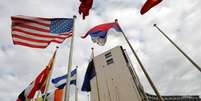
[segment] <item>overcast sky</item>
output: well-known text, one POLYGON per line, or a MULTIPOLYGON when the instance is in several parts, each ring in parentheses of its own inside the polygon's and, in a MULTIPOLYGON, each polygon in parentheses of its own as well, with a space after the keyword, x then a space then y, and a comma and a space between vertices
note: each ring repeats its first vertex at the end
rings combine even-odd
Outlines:
MULTIPOLYGON (((1 35, 0 40, 0 101, 15 101, 20 92, 27 87, 30 82, 34 79, 47 64, 57 44, 52 44, 45 49, 35 49, 22 46, 13 46, 11 35, 11 21, 10 17, 16 15, 21 15, 45 17, 71 17, 74 15, 78 15, 75 24, 75 39, 73 59, 73 66, 79 66, 78 73, 78 86, 80 90, 91 52, 92 42, 90 37, 83 39, 79 38, 92 27, 99 24, 113 21, 117 18, 119 21, 120 25, 132 44, 159 91, 163 95, 201 95, 201 73, 180 54, 152 25, 156 23, 194 60, 197 64, 201 66, 201 47, 200 43, 201 39, 201 0, 164 0, 157 6, 144 15, 140 15, 139 11, 145 0, 94 0, 94 4, 89 16, 84 20, 80 19, 83 17, 78 14, 79 0, 0 0, 0 31, 1 35)), ((60 48, 57 55, 53 76, 54 77, 62 75, 66 72, 66 68, 68 60, 68 56, 70 40, 69 37, 63 44, 59 45, 60 48)), ((106 45, 102 47, 95 45, 95 54, 97 55, 118 45, 122 45, 128 52, 128 54, 131 54, 131 51, 120 33, 117 33, 113 30, 110 31, 106 45)), ((145 91, 153 94, 153 92, 135 59, 133 55, 128 55, 132 60, 133 65, 139 76, 140 80, 144 87, 145 91)), ((80 91, 78 100, 87 101, 87 94, 80 91)), ((72 86, 72 92, 74 86, 72 86)))

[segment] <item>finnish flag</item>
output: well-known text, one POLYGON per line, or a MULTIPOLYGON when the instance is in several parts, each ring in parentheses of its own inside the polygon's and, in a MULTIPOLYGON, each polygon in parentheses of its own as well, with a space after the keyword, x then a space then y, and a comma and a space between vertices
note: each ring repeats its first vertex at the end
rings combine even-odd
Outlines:
MULTIPOLYGON (((67 77, 66 79, 67 75, 68 74, 65 75, 52 79, 52 83, 54 84, 56 88, 63 88, 66 84, 67 77)), ((71 73, 71 79, 70 84, 76 85, 76 81, 77 69, 74 69, 71 73)))

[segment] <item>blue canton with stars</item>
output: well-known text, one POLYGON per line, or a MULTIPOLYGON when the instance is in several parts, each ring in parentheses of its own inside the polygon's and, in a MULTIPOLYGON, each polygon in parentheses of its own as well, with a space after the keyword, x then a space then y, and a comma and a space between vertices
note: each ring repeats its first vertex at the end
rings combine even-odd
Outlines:
POLYGON ((72 31, 73 23, 73 19, 67 18, 58 18, 54 19, 51 19, 50 30, 51 33, 57 34, 61 34, 65 32, 71 32, 72 31))

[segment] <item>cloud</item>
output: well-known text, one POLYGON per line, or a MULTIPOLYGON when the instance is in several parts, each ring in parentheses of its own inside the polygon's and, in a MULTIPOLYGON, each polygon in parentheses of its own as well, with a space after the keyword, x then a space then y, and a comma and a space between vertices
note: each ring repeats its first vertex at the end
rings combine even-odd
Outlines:
MULTIPOLYGON (((201 1, 197 0, 176 0, 178 1, 165 0, 160 4, 142 16, 140 15, 139 11, 145 0, 140 1, 134 0, 108 0, 103 2, 102 0, 94 0, 94 4, 89 16, 83 21, 81 15, 78 15, 79 0, 75 1, 71 0, 62 0, 58 1, 52 0, 14 0, 0 0, 0 17, 0 31, 1 35, 0 40, 0 85, 0 101, 15 101, 18 95, 36 76, 47 64, 57 44, 52 44, 46 49, 34 49, 21 46, 14 46, 12 42, 10 27, 11 23, 10 16, 17 15, 23 15, 47 17, 71 17, 76 14, 78 17, 75 24, 75 38, 73 60, 73 66, 79 65, 78 87, 81 88, 83 79, 91 53, 91 47, 94 46, 96 55, 97 55, 117 45, 122 45, 127 50, 128 54, 132 54, 127 44, 120 33, 117 33, 113 30, 110 31, 106 45, 102 47, 92 44, 90 37, 81 40, 80 36, 87 32, 92 27, 98 24, 114 21, 114 19, 118 19, 120 24, 136 51, 145 67, 159 90, 161 94, 174 95, 172 94, 181 95, 201 95, 201 79, 200 81, 201 73, 197 70, 155 29, 152 25, 156 23, 199 65, 201 65, 201 57, 199 56, 201 49, 200 40, 201 34, 200 24, 201 16, 201 11, 200 7, 201 1)), ((55 65, 55 70, 53 74, 53 77, 61 75, 66 72, 66 69, 68 61, 68 56, 70 41, 68 38, 60 47, 55 65)), ((142 84, 147 92, 153 93, 136 60, 133 55, 129 55, 142 84)), ((87 93, 79 92, 80 99, 87 101, 87 93)))

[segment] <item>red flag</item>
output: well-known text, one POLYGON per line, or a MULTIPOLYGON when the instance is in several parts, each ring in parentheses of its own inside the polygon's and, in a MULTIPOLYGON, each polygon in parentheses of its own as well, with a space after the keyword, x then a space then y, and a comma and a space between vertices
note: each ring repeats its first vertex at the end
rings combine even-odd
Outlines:
POLYGON ((146 13, 148 11, 153 7, 160 3, 162 0, 147 0, 143 6, 140 12, 142 15, 146 13))
POLYGON ((49 69, 48 65, 36 78, 35 80, 30 83, 28 87, 24 90, 23 91, 18 97, 17 101, 25 101, 28 99, 26 98, 31 99, 34 97, 34 96, 37 90, 41 90, 42 94, 44 91, 44 86, 45 88, 47 78, 49 73, 51 69, 50 67, 49 69))
POLYGON ((40 87, 41 93, 44 93, 46 86, 46 82, 48 78, 49 72, 50 74, 51 67, 49 68, 50 67, 45 67, 47 68, 44 73, 43 76, 42 81, 41 79, 40 87))
POLYGON ((62 101, 63 91, 63 89, 56 89, 54 93, 54 101, 62 101))
POLYGON ((81 3, 79 7, 79 13, 83 15, 83 19, 84 19, 86 18, 84 17, 89 15, 89 10, 92 8, 93 0, 80 0, 81 3))
POLYGON ((28 99, 32 99, 34 96, 37 90, 39 90, 43 93, 44 93, 46 85, 46 83, 48 79, 50 73, 52 69, 54 62, 57 50, 58 49, 56 49, 53 55, 45 69, 37 76, 35 80, 30 83, 28 87, 24 90, 23 91, 18 97, 17 101, 26 101, 28 99))
POLYGON ((27 98, 31 99, 32 98, 33 98, 37 90, 41 90, 41 92, 44 92, 44 88, 41 88, 45 85, 43 84, 46 84, 46 81, 51 68, 47 67, 37 76, 37 78, 28 86, 30 87, 27 87, 31 89, 27 89, 25 91, 27 95, 27 98))

